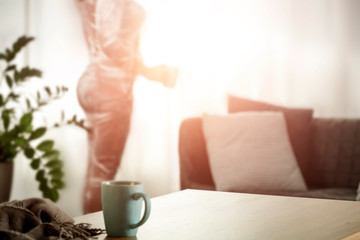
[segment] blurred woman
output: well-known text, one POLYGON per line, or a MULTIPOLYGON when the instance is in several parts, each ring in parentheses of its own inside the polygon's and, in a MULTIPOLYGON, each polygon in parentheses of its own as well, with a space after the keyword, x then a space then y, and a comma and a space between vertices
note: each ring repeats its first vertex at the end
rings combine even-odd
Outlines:
POLYGON ((136 76, 140 74, 151 80, 161 82, 164 86, 173 87, 176 81, 176 69, 161 65, 153 67, 148 67, 143 64, 139 51, 139 31, 145 19, 145 10, 133 0, 76 0, 77 5, 82 21, 84 33, 90 55, 90 62, 79 80, 77 88, 78 101, 85 112, 90 128, 88 139, 89 153, 85 187, 83 195, 83 211, 87 213, 101 210, 101 182, 114 179, 119 166, 129 132, 133 101, 133 86, 136 76))

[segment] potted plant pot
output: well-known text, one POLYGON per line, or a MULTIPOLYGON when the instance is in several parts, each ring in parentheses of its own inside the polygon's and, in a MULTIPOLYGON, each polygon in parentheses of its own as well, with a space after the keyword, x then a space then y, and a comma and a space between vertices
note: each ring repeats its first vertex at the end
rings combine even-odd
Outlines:
POLYGON ((9 201, 10 197, 11 189, 12 185, 13 167, 13 162, 0 162, 0 203, 9 201))

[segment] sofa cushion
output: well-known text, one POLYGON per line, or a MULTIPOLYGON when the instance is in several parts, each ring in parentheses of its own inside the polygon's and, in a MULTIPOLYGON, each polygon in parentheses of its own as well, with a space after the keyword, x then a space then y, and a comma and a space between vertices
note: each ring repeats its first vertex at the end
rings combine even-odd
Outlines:
POLYGON ((292 150, 286 129, 286 125, 284 117, 281 112, 247 112, 225 115, 227 116, 207 115, 203 115, 203 129, 211 170, 215 184, 217 190, 242 192, 255 191, 306 191, 306 186, 292 150))
POLYGON ((306 191, 287 191, 267 192, 265 191, 257 193, 258 194, 274 195, 283 196, 299 197, 314 198, 328 199, 337 200, 345 200, 354 201, 356 197, 356 190, 351 188, 322 188, 320 189, 310 189, 306 191))
POLYGON ((357 188, 360 180, 360 120, 358 119, 314 118, 312 126, 311 154, 308 169, 308 177, 309 185, 314 188, 357 188))
POLYGON ((284 114, 286 122, 288 132, 290 140, 294 153, 304 177, 306 182, 308 183, 307 177, 307 173, 309 156, 309 144, 310 138, 313 109, 288 108, 259 101, 256 101, 230 95, 228 97, 228 112, 231 113, 249 111, 280 111, 284 114))
POLYGON ((354 201, 356 197, 356 190, 355 190, 351 188, 324 188, 320 189, 311 189, 307 191, 301 192, 284 192, 276 194, 277 195, 290 196, 297 197, 318 198, 324 199, 341 200, 345 200, 354 201))

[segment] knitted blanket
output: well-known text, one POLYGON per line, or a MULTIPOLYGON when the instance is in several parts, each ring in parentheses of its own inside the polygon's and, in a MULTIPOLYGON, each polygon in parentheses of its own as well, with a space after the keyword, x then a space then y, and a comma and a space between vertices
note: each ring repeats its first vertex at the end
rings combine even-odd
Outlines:
POLYGON ((0 239, 23 240, 39 240, 68 239, 88 239, 104 232, 104 230, 91 228, 89 224, 82 223, 74 225, 74 220, 58 208, 51 201, 37 198, 32 198, 21 201, 17 201, 17 200, 0 204, 0 239))

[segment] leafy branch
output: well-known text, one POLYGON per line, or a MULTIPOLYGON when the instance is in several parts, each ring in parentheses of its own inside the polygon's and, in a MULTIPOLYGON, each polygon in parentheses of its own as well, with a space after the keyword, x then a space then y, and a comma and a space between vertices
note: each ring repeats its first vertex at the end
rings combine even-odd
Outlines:
MULTIPOLYGON (((60 152, 54 148, 54 141, 49 139, 43 140, 37 144, 46 133, 48 129, 45 125, 34 129, 33 122, 33 115, 51 102, 62 98, 69 89, 64 86, 56 86, 54 90, 47 85, 40 90, 36 91, 36 94, 20 94, 17 90, 22 84, 34 78, 42 78, 42 72, 38 69, 27 66, 20 68, 13 62, 19 52, 29 43, 35 39, 32 37, 22 36, 9 48, 5 49, 5 52, 0 53, 0 61, 4 61, 6 66, 2 73, 2 78, 0 82, 0 86, 3 90, 0 94, 0 116, 2 121, 0 125, 0 162, 12 162, 18 154, 22 152, 30 162, 29 165, 36 173, 35 178, 44 198, 48 198, 56 202, 59 198, 59 190, 65 187, 63 180, 63 162, 60 158, 60 152), (20 107, 25 104, 25 108, 20 107), (6 86, 4 84, 5 80, 6 86)), ((77 120, 76 114, 71 120, 65 121, 64 112, 62 112, 62 116, 61 123, 56 123, 54 127, 72 124, 87 130, 83 120, 77 120)))

